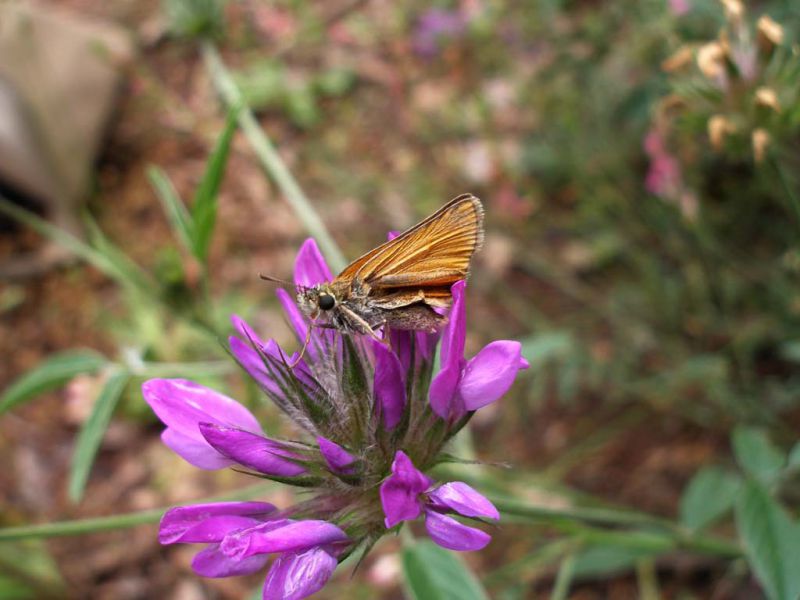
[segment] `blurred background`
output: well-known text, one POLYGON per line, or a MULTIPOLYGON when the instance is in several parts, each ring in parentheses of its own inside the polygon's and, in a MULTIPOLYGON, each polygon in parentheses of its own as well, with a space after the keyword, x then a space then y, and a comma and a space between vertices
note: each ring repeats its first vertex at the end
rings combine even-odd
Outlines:
MULTIPOLYGON (((69 0, 30 2, 0 2, 0 197, 0 429, 0 525, 7 527, 144 511, 225 493, 249 482, 241 473, 198 471, 167 450, 158 439, 161 428, 140 397, 141 380, 158 375, 191 377, 250 403, 272 434, 289 427, 240 375, 222 347, 232 311, 249 318, 263 335, 293 344, 271 288, 258 273, 289 279, 296 250, 309 233, 307 214, 295 208, 304 193, 348 261, 465 191, 481 197, 486 209, 486 245, 473 264, 468 303, 468 352, 495 338, 520 339, 531 366, 504 399, 475 416, 466 443, 481 460, 509 463, 494 483, 537 506, 559 509, 579 499, 702 526, 735 538, 731 509, 741 478, 771 467, 765 487, 787 509, 797 505, 799 452, 789 453, 800 425, 800 109, 799 4, 791 0, 748 2, 708 0, 512 1, 264 0, 69 0), (257 120, 230 113, 231 90, 239 92, 257 120), (180 226, 188 211, 205 232, 199 241, 180 226), (281 159, 303 192, 280 177, 281 159), (722 498, 705 522, 696 514, 722 498), (261 129, 278 152, 259 144, 261 129)), ((188 566, 196 547, 159 547, 153 518, 145 525, 111 532, 0 544, 0 597, 241 599, 258 590, 259 577, 201 581, 188 566)), ((740 560, 662 550, 645 553, 605 548, 577 555, 569 598, 753 598, 765 593, 740 560)), ((498 526, 488 549, 465 558, 493 598, 548 598, 559 574, 555 545, 565 532, 546 524, 498 526)), ((398 539, 384 539, 354 576, 342 569, 319 598, 403 598, 398 539)), ((293 502, 288 488, 278 487, 267 498, 282 507, 293 502)))

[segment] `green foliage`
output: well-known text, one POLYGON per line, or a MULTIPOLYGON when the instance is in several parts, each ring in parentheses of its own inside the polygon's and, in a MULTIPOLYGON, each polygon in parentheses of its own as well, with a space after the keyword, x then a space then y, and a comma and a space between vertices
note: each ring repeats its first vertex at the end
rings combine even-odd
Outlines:
POLYGON ((739 427, 734 431, 732 442, 735 456, 739 464, 747 474, 765 485, 773 483, 780 474, 786 462, 786 459, 783 452, 773 445, 764 431, 747 427, 739 427))
POLYGON ((709 526, 722 517, 732 508, 741 488, 742 482, 737 475, 729 471, 713 466, 709 466, 701 469, 696 473, 684 491, 680 504, 680 522, 690 530, 698 531, 709 526))
POLYGON ((224 0, 163 0, 162 4, 164 13, 168 20, 172 31, 179 36, 191 38, 207 38, 220 36, 224 28, 224 0))
POLYGON ((130 378, 130 373, 123 370, 117 370, 110 373, 98 397, 95 402, 90 415, 83 425, 77 439, 72 461, 68 490, 70 499, 74 502, 80 501, 92 466, 101 441, 110 422, 111 417, 124 389, 130 378))
POLYGON ((800 594, 800 572, 797 568, 796 559, 800 552, 800 525, 788 516, 784 509, 775 502, 761 484, 755 481, 745 483, 743 491, 736 504, 736 523, 749 561, 755 573, 771 600, 796 600, 800 594))
POLYGON ((453 553, 440 547, 428 540, 419 540, 403 548, 402 559, 404 582, 409 597, 415 600, 486 600, 488 597, 478 581, 461 560, 453 553))
POLYGON ((21 376, 6 389, 0 397, 0 414, 43 393, 58 388, 77 375, 96 371, 108 364, 108 360, 98 353, 90 350, 81 350, 77 349, 62 352, 50 356, 38 365, 21 376))

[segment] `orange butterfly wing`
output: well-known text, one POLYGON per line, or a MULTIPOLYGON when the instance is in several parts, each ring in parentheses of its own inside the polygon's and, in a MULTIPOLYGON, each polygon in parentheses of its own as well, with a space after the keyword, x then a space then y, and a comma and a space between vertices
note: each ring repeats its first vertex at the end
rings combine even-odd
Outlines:
POLYGON ((372 288, 448 286, 468 275, 470 258, 483 242, 483 209, 479 199, 469 194, 464 194, 452 200, 435 213, 402 234, 367 253, 346 267, 336 279, 343 280, 352 280, 352 285, 367 284, 372 288))

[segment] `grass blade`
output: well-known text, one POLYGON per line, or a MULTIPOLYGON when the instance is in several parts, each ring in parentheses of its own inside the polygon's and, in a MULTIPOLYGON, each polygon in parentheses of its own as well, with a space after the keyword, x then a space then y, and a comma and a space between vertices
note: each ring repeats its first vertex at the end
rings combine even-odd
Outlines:
POLYGON ((92 412, 79 433, 73 457, 68 490, 70 499, 74 502, 78 502, 81 498, 98 449, 117 403, 130 377, 130 372, 120 369, 111 373, 102 390, 93 408, 92 412))
POLYGON ((147 170, 147 176, 161 203, 174 234, 182 245, 189 251, 193 252, 193 224, 192 219, 165 172, 159 168, 151 165, 147 170))
POLYGON ((0 196, 0 212, 28 226, 40 234, 57 243, 80 258, 84 260, 115 280, 122 280, 122 276, 108 259, 100 252, 73 235, 51 224, 34 213, 30 211, 20 208, 4 197, 0 196))
POLYGON ((232 139, 237 127, 239 110, 232 108, 228 114, 224 130, 217 142, 209 159, 202 179, 196 191, 191 211, 194 225, 192 239, 195 258, 205 263, 216 219, 218 193, 225 171, 232 139))
POLYGON ((108 363, 107 359, 98 353, 90 350, 70 350, 49 356, 36 366, 19 377, 5 390, 0 398, 0 415, 12 408, 45 392, 59 387, 78 374, 93 372, 99 369, 108 363))

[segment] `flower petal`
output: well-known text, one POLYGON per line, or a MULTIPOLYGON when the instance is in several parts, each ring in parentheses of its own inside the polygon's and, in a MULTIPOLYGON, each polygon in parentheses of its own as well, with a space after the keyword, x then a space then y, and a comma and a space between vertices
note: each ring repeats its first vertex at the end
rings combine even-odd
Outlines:
POLYGON ((317 284, 330 281, 333 277, 331 272, 314 239, 309 237, 301 246, 299 250, 295 261, 294 276, 294 283, 302 286, 311 287, 317 284))
POLYGON ((380 494, 387 530, 402 521, 415 519, 421 513, 421 503, 418 496, 430 487, 433 481, 417 469, 407 455, 401 451, 397 451, 391 468, 392 474, 380 485, 380 494))
POLYGON ((515 379, 520 366, 521 352, 521 345, 518 341, 500 340, 491 343, 484 347, 477 355, 467 362, 459 386, 459 391, 466 409, 472 411, 495 401, 508 391, 515 379))
POLYGON ((257 525, 277 509, 272 504, 260 502, 219 502, 184 506, 171 508, 162 517, 159 529, 159 540, 161 544, 186 543, 205 543, 221 541, 226 534, 232 531, 257 525))
POLYGON ((295 303, 294 300, 288 292, 281 288, 276 289, 276 295, 284 311, 291 326, 294 330, 298 340, 303 343, 307 335, 308 325, 305 318, 300 310, 295 303))
POLYGON ((463 359, 466 333, 466 327, 465 289, 466 283, 463 279, 452 285, 451 290, 453 302, 449 315, 448 323, 443 330, 441 348, 441 362, 442 368, 459 363, 463 359))
POLYGON ((244 558, 252 555, 277 552, 300 552, 318 546, 347 541, 348 537, 340 528, 328 522, 320 520, 313 520, 295 521, 286 519, 282 521, 267 522, 261 525, 226 536, 221 545, 223 552, 232 557, 244 558))
POLYGON ((464 409, 459 410, 459 405, 457 397, 458 387, 461 375, 461 367, 456 365, 452 365, 441 369, 432 380, 428 392, 430 405, 435 414, 444 419, 460 416, 456 414, 464 409))
POLYGON ((274 475, 282 477, 290 477, 304 473, 306 469, 292 460, 287 460, 287 457, 294 457, 291 453, 282 448, 280 444, 265 437, 236 428, 230 428, 208 423, 201 423, 199 427, 202 434, 210 445, 225 456, 246 467, 268 475, 274 475))
POLYGON ((242 405, 230 398, 206 387, 184 379, 150 379, 141 386, 144 398, 164 424, 184 435, 199 441, 203 439, 197 428, 198 422, 207 422, 236 427, 255 432, 260 432, 261 428, 254 416, 242 405))
POLYGON ((300 600, 320 590, 330 578, 337 566, 337 559, 325 550, 317 547, 308 550, 302 553, 289 553, 281 555, 273 564, 266 578, 263 593, 263 600, 281 599, 286 600, 300 600))
POLYGON ((207 547, 196 554, 192 562, 192 568, 198 575, 211 578, 217 578, 250 574, 259 571, 265 567, 269 559, 268 555, 258 555, 240 559, 230 557, 221 552, 219 544, 214 544, 207 547))
POLYGON ((499 519, 499 513, 493 504, 486 498, 470 486, 462 482, 449 482, 437 487, 427 495, 436 509, 449 509, 467 517, 487 517, 495 520, 499 519))
POLYGON ((319 435, 317 439, 321 454, 328 465, 333 472, 346 474, 353 472, 353 464, 357 458, 348 452, 338 444, 319 435))
POLYGON ((425 522, 426 528, 432 540, 439 545, 445 548, 458 551, 468 551, 479 550, 485 547, 491 539, 490 535, 478 529, 464 525, 452 517, 428 510, 426 514, 425 522))
POLYGON ((215 470, 233 466, 235 462, 224 456, 212 447, 203 439, 199 441, 168 427, 161 433, 161 440, 165 445, 192 465, 205 470, 215 470))
POLYGON ((402 418, 406 403, 406 392, 402 366, 397 355, 383 343, 378 341, 373 341, 373 348, 375 356, 375 366, 373 388, 376 404, 380 413, 385 429, 390 430, 395 428, 402 418))

